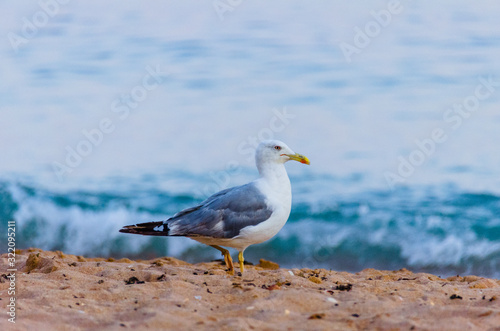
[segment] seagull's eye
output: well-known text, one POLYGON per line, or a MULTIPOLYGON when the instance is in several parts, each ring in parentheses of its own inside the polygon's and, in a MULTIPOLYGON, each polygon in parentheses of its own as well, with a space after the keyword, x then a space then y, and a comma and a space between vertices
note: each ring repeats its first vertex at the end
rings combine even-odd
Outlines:
POLYGON ((279 151, 283 148, 280 146, 275 146, 274 149, 278 151, 279 151))

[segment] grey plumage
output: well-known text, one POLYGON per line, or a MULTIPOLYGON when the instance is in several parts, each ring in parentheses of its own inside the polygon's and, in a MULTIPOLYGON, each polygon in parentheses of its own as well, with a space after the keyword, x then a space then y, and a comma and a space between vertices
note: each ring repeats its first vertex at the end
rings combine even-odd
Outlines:
POLYGON ((148 235, 167 236, 205 237, 218 238, 233 238, 239 235, 240 232, 244 227, 256 225, 268 219, 271 215, 273 211, 268 207, 264 196, 257 188, 253 182, 248 184, 224 190, 213 195, 199 205, 194 207, 183 210, 164 222, 155 222, 143 223, 132 226, 124 227, 120 232, 148 235))

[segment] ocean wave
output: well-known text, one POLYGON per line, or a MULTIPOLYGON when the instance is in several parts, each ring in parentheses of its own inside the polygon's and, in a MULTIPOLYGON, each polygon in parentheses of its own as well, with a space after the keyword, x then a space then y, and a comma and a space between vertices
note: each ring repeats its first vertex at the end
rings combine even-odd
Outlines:
MULTIPOLYGON (((316 199, 296 197, 289 222, 275 238, 263 244, 252 246, 246 253, 247 259, 257 261, 261 257, 272 259, 287 267, 322 267, 340 270, 355 271, 370 267, 385 269, 407 268, 444 274, 467 273, 500 277, 500 202, 500 197, 486 193, 451 192, 436 194, 436 190, 413 190, 406 188, 396 192, 366 191, 347 194, 315 193, 316 199)), ((142 258, 171 255, 193 262, 219 257, 217 252, 184 238, 171 238, 132 236, 117 232, 124 225, 155 220, 162 220, 182 209, 193 205, 203 199, 198 194, 160 189, 153 185, 122 184, 120 189, 75 188, 64 191, 53 190, 37 185, 5 180, 0 183, 0 216, 2 220, 15 220, 17 229, 18 248, 37 247, 49 250, 61 250, 76 255, 142 258)), ((298 191, 309 184, 299 180, 295 183, 298 191)))

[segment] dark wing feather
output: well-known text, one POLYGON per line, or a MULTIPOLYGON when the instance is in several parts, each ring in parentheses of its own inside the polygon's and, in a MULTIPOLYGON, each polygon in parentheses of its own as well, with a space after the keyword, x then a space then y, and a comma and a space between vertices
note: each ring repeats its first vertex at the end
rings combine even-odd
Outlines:
POLYGON ((119 232, 145 235, 160 236, 168 236, 170 232, 166 224, 165 226, 163 220, 158 222, 152 222, 142 223, 134 225, 124 226, 119 232))

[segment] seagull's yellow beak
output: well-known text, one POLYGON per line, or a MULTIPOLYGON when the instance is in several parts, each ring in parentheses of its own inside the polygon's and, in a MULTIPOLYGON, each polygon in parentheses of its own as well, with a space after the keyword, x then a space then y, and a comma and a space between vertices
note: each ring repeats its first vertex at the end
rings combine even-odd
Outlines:
POLYGON ((283 154, 289 157, 291 161, 292 160, 297 161, 304 164, 310 165, 310 162, 308 158, 307 157, 300 154, 283 154))

